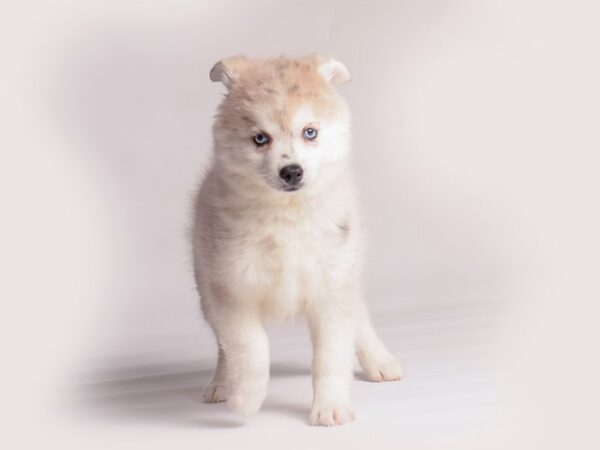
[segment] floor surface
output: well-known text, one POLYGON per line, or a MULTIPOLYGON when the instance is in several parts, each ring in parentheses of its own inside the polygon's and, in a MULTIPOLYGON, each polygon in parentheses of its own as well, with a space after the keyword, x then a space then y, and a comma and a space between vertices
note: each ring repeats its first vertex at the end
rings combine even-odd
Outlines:
POLYGON ((82 436, 96 435, 109 446, 118 442, 159 448, 167 442, 193 446, 195 442, 232 448, 255 448, 263 445, 262 439, 268 439, 267 447, 308 448, 344 443, 347 447, 364 448, 377 440, 385 448, 394 448, 399 442, 410 442, 414 445, 448 441, 494 425, 502 413, 504 358, 500 343, 503 335, 510 327, 510 319, 500 302, 486 304, 466 304, 424 309, 388 309, 374 311, 374 320, 383 339, 402 361, 406 372, 405 380, 397 382, 374 383, 364 380, 357 364, 353 389, 353 401, 357 414, 357 421, 346 426, 327 429, 309 427, 308 420, 311 398, 310 343, 302 323, 277 328, 271 332, 272 363, 269 395, 259 415, 246 419, 236 416, 223 404, 203 404, 202 388, 209 381, 213 365, 214 350, 212 342, 189 343, 190 347, 166 363, 135 355, 120 363, 105 362, 83 375, 77 384, 69 389, 69 414, 76 418, 72 423, 82 436), (154 438, 138 440, 139 433, 144 433, 154 438))

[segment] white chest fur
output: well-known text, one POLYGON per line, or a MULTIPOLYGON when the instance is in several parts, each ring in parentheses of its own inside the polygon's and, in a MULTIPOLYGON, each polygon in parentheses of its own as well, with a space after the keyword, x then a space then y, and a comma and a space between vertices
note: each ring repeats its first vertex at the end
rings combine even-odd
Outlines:
POLYGON ((313 205, 302 205, 285 209, 261 208, 252 208, 244 212, 244 220, 235 222, 237 226, 219 245, 220 272, 227 273, 228 286, 238 301, 259 303, 267 314, 277 316, 292 316, 301 311, 306 302, 318 301, 338 286, 338 280, 347 278, 347 273, 354 263, 354 247, 349 238, 351 230, 349 213, 341 209, 324 208, 313 205))

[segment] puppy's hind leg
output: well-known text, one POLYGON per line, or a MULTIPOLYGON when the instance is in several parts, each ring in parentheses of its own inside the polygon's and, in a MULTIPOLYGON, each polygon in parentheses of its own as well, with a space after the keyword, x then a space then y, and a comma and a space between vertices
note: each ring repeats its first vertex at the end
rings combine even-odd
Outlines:
POLYGON ((399 380, 404 376, 402 368, 398 360, 389 352, 376 333, 371 322, 366 306, 363 303, 361 310, 357 333, 356 348, 356 352, 361 366, 367 379, 374 382, 399 380))
POLYGON ((206 387, 204 391, 204 402, 209 403, 216 403, 226 401, 226 391, 225 360, 225 354, 223 349, 219 346, 217 366, 210 382, 206 387))

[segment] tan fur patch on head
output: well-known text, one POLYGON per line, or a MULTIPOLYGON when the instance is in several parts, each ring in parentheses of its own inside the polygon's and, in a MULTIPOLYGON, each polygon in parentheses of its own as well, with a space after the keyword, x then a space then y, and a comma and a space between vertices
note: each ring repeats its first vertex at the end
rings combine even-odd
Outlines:
POLYGON ((243 58, 235 60, 235 79, 228 79, 229 92, 219 110, 218 118, 229 126, 248 125, 253 121, 253 112, 260 111, 265 114, 283 130, 288 127, 294 114, 300 106, 308 104, 314 113, 323 118, 333 117, 338 113, 341 106, 340 97, 319 71, 319 66, 323 61, 317 55, 298 59, 282 57, 272 60, 254 60, 243 58))

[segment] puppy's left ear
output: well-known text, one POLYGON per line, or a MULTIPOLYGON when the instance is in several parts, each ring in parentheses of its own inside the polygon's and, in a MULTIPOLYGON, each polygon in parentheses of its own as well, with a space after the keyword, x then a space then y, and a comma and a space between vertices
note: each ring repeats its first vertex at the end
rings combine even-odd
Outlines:
POLYGON ((345 64, 333 58, 318 54, 315 57, 317 64, 317 71, 325 78, 328 83, 339 85, 348 83, 351 79, 351 75, 349 70, 345 64))

